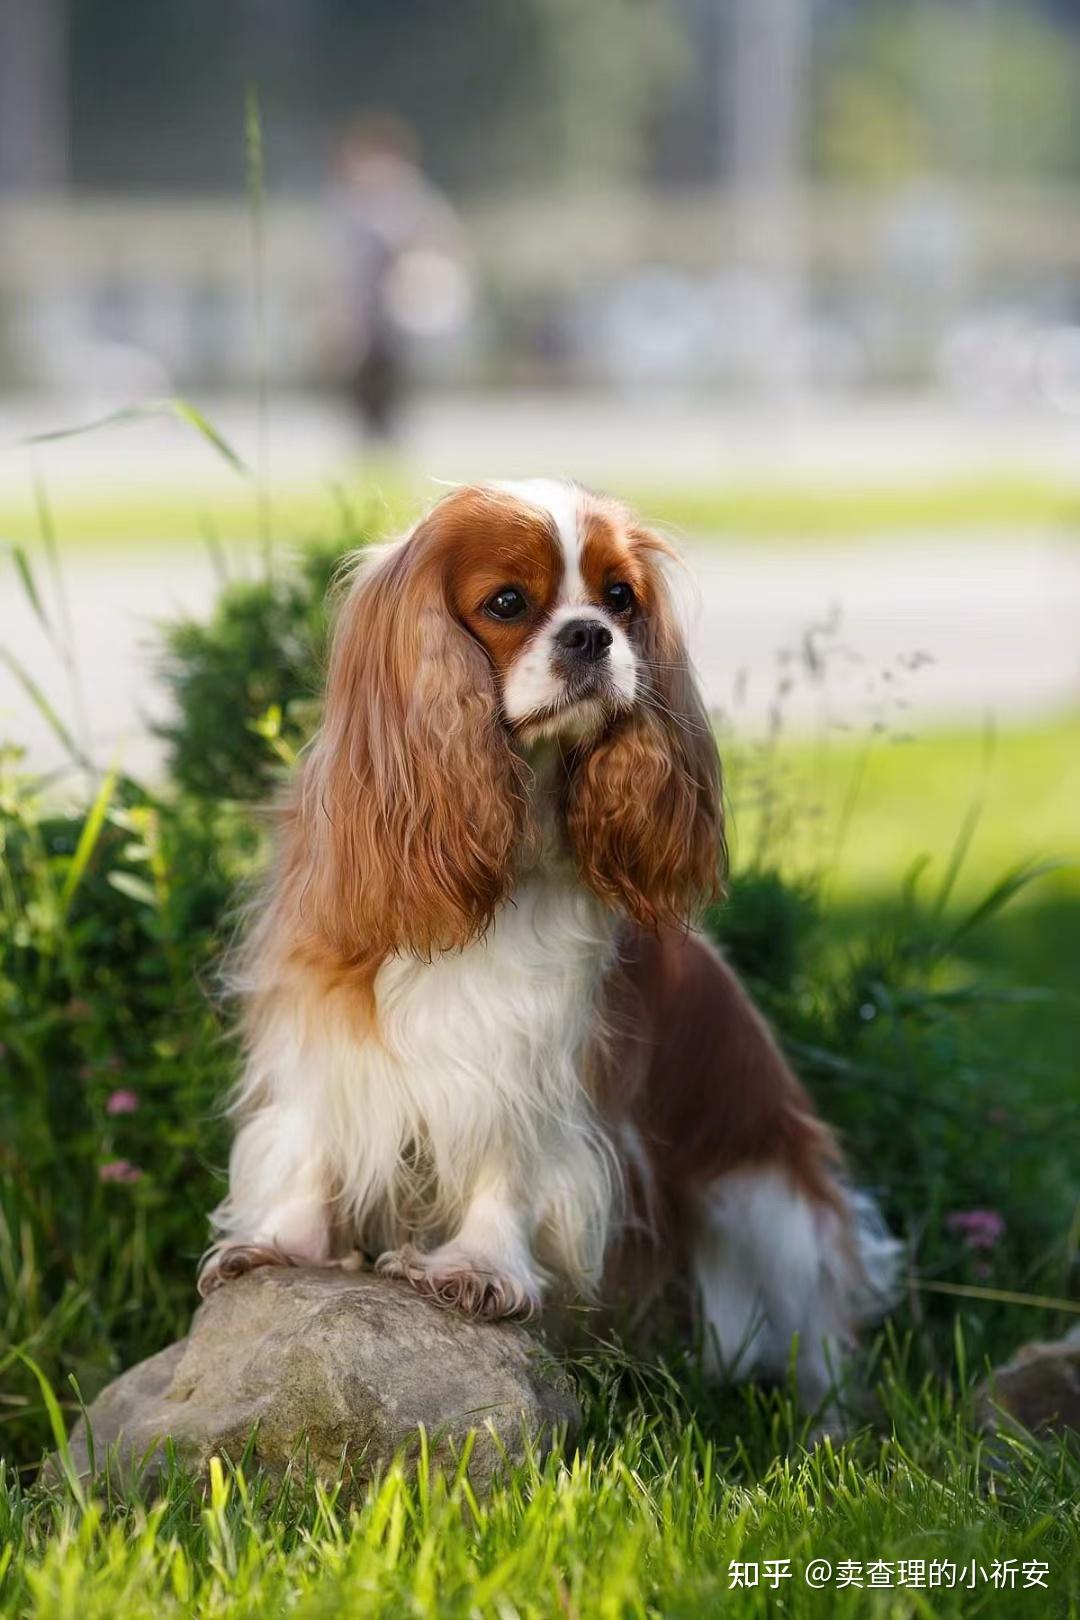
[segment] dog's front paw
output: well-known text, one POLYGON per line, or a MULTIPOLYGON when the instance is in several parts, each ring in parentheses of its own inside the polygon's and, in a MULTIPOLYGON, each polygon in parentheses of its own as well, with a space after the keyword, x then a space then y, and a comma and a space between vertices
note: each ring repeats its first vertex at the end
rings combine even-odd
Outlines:
POLYGON ((240 1277, 255 1269, 266 1266, 291 1266, 297 1262, 276 1246, 263 1244, 234 1243, 226 1245, 212 1252, 200 1269, 198 1276, 198 1292, 205 1298, 224 1283, 240 1277))
POLYGON ((199 1293, 205 1297, 222 1285, 260 1267, 271 1266, 287 1267, 300 1266, 315 1266, 348 1274, 362 1271, 366 1263, 360 1250, 352 1250, 342 1256, 331 1258, 309 1258, 301 1253, 292 1254, 272 1244, 244 1243, 230 1243, 211 1253, 200 1269, 198 1280, 199 1293))
POLYGON ((376 1262, 376 1270, 382 1276, 407 1282, 419 1293, 439 1304, 467 1315, 490 1321, 509 1318, 525 1320, 539 1313, 541 1303, 539 1292, 531 1282, 500 1270, 483 1259, 449 1247, 425 1253, 410 1245, 384 1253, 376 1262))

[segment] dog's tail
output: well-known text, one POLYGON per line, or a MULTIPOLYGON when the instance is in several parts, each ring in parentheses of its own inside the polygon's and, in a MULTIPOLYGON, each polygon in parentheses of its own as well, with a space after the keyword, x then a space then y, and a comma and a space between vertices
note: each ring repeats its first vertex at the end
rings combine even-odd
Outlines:
POLYGON ((906 1246, 889 1232, 875 1198, 863 1188, 844 1187, 842 1191, 847 1213, 854 1254, 854 1264, 848 1267, 844 1287, 850 1319, 857 1325, 868 1325, 877 1321, 896 1305, 902 1293, 902 1270, 906 1246))

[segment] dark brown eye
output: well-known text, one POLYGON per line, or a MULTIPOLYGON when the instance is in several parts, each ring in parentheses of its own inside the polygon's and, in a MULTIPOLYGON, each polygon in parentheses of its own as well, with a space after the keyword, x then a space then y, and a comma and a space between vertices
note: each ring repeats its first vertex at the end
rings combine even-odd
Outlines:
POLYGON ((604 603, 612 613, 621 615, 627 613, 633 608, 635 600, 632 588, 624 582, 614 582, 606 588, 604 594, 604 603))
POLYGON ((492 617, 505 623, 521 617, 527 609, 527 601, 522 591, 515 587, 502 587, 485 602, 485 611, 492 617))

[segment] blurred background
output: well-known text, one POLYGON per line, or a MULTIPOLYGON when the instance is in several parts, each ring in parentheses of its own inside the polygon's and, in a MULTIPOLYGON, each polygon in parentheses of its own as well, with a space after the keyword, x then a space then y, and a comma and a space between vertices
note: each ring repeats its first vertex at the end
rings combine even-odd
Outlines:
MULTIPOLYGON (((69 657, 78 656, 93 747, 153 769, 150 627, 162 614, 206 609, 223 567, 242 571, 269 541, 285 549, 340 523, 345 506, 370 527, 400 525, 447 480, 504 474, 566 474, 618 490, 683 539, 692 563, 694 646, 712 702, 743 733, 874 730, 902 740, 933 730, 1069 723, 1080 687, 1080 3, 1070 0, 528 0, 496 9, 477 0, 239 0, 153 8, 129 0, 3 0, 0 28, 0 542, 33 548, 54 531, 66 563, 69 657), (101 431, 28 441, 101 421, 101 431), (201 416, 161 406, 179 393, 201 416)), ((57 705, 66 683, 13 571, 1 582, 0 638, 57 705)), ((56 740, 12 670, 0 668, 3 725, 48 766, 56 740)))
POLYGON ((232 392, 252 371, 251 237, 243 199, 250 163, 243 136, 245 88, 256 85, 263 105, 267 208, 265 361, 271 379, 290 390, 324 386, 334 365, 329 318, 343 267, 331 220, 362 165, 361 140, 404 150, 399 193, 426 173, 432 187, 400 244, 413 252, 390 292, 417 384, 455 387, 666 388, 680 391, 934 389, 960 401, 1080 409, 1080 225, 1073 199, 1080 168, 1080 7, 1067 0, 772 0, 523 0, 514 6, 334 0, 190 0, 182 7, 147 7, 134 0, 5 0, 0 41, 0 183, 4 187, 3 374, 7 386, 115 394, 154 384, 232 392))

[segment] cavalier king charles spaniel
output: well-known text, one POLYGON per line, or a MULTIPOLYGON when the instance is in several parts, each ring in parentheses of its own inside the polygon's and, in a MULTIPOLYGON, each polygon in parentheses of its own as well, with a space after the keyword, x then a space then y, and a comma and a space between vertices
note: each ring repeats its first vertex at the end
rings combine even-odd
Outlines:
POLYGON ((691 923, 721 885, 725 860, 719 759, 665 582, 672 549, 621 504, 573 485, 541 480, 457 488, 400 542, 359 558, 335 627, 322 725, 283 812, 275 867, 236 967, 247 1044, 227 1196, 213 1216, 216 1240, 202 1267, 202 1290, 259 1264, 358 1264, 358 1251, 422 1294, 481 1317, 529 1316, 549 1294, 611 1301, 631 1251, 647 1257, 653 1287, 679 1269, 693 1282, 714 1367, 725 1375, 785 1372, 796 1335, 798 1389, 808 1407, 822 1401, 856 1325, 888 1296, 898 1254, 867 1200, 846 1186, 837 1146, 733 972, 691 923))

